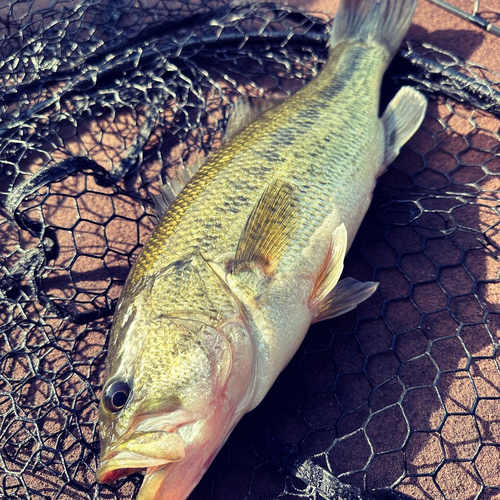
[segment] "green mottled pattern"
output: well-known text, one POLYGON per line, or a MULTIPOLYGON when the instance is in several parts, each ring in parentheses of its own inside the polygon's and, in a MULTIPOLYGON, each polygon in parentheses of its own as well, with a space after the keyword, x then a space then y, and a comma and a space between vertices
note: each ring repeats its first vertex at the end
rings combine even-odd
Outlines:
MULTIPOLYGON (((220 360, 209 359, 214 343, 221 342, 211 330, 202 335, 194 333, 197 329, 203 332, 202 324, 220 331, 224 322, 239 314, 238 305, 222 279, 229 261, 234 258, 237 245, 249 215, 264 191, 278 178, 293 185, 300 215, 300 223, 276 270, 293 273, 313 234, 332 213, 338 215, 338 224, 345 223, 351 241, 367 208, 384 152, 383 130, 378 115, 380 81, 390 56, 381 46, 340 43, 332 51, 330 61, 315 79, 294 95, 256 120, 211 156, 165 214, 140 255, 130 275, 115 317, 109 352, 107 377, 133 381, 134 397, 117 422, 103 408, 101 414, 102 428, 118 426, 124 430, 137 413, 159 410, 162 398, 169 394, 178 396, 178 404, 195 412, 205 404, 198 395, 210 393, 215 366, 224 366, 228 359, 227 347, 223 343, 214 351, 220 353, 220 360), (193 329, 177 322, 182 317, 192 319, 193 329)), ((104 437, 104 446, 112 436, 109 430, 104 437)))
POLYGON ((351 45, 344 43, 334 48, 330 61, 317 78, 290 98, 252 123, 210 158, 165 215, 144 248, 130 277, 131 284, 146 274, 154 274, 170 261, 192 252, 201 252, 208 260, 219 260, 220 256, 234 252, 242 230, 251 210, 265 189, 277 178, 286 179, 298 188, 303 223, 291 252, 299 252, 306 245, 311 234, 331 211, 332 196, 341 213, 355 211, 359 196, 364 197, 371 191, 383 151, 381 125, 377 118, 380 82, 388 56, 383 48, 359 44, 351 45))

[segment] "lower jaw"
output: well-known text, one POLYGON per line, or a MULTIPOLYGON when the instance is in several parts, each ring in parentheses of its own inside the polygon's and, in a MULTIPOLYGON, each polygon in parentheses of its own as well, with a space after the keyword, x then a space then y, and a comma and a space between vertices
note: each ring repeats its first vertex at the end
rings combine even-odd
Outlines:
POLYGON ((146 471, 146 468, 123 468, 121 469, 116 469, 108 471, 104 475, 99 478, 99 483, 110 483, 115 481, 121 478, 135 473, 142 472, 146 471))
POLYGON ((160 466, 148 468, 136 500, 186 500, 196 486, 210 464, 211 460, 203 459, 198 456, 194 456, 191 460, 187 459, 175 463, 171 463, 160 466))
POLYGON ((180 500, 184 497, 178 495, 176 486, 174 484, 170 484, 168 488, 163 487, 166 481, 168 481, 167 476, 171 473, 172 464, 164 464, 166 465, 148 468, 138 494, 135 500, 180 500))
POLYGON ((137 497, 137 500, 162 500, 170 497, 167 492, 162 494, 161 488, 165 480, 168 473, 167 469, 170 464, 169 464, 147 468, 127 468, 111 470, 103 475, 100 479, 100 483, 109 483, 126 476, 136 473, 145 473, 144 479, 137 497))

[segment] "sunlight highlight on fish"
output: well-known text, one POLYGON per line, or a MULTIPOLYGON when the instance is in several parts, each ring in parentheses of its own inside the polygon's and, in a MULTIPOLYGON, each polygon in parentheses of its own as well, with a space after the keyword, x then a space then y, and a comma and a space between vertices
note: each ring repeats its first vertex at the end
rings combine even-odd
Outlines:
POLYGON ((97 474, 99 482, 108 482, 136 471, 146 472, 138 500, 182 500, 188 497, 241 417, 259 404, 300 345, 310 325, 346 313, 375 292, 376 282, 362 283, 349 277, 339 281, 346 253, 369 206, 377 178, 421 124, 426 110, 426 98, 410 87, 402 88, 379 119, 379 96, 382 77, 410 24, 417 0, 342 0, 332 28, 330 58, 320 74, 301 90, 246 125, 207 161, 185 186, 169 184, 165 189, 169 206, 131 271, 117 308, 110 340, 106 377, 100 409, 101 461, 97 474))

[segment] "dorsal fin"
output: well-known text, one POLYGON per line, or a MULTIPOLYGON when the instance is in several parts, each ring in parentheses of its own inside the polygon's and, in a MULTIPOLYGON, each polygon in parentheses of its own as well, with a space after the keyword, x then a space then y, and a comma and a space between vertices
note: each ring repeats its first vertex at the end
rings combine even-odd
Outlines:
POLYGON ((176 176, 173 178, 168 178, 166 182, 162 184, 162 180, 160 176, 160 190, 158 195, 152 195, 156 207, 157 217, 160 218, 172 204, 192 178, 204 163, 205 159, 201 160, 199 159, 194 164, 185 166, 181 169, 175 172, 176 176))
POLYGON ((253 122, 260 116, 270 109, 274 107, 285 98, 272 97, 270 98, 258 98, 246 97, 238 100, 234 104, 232 112, 228 120, 225 132, 224 141, 225 142, 235 136, 247 125, 253 122))
MULTIPOLYGON (((285 98, 254 98, 248 97, 236 101, 226 127, 223 143, 238 134, 245 126, 254 121, 261 115, 283 100, 285 98)), ((172 204, 192 178, 205 162, 206 157, 192 164, 184 166, 183 168, 175 172, 175 177, 167 179, 164 184, 160 183, 160 191, 158 195, 152 195, 156 208, 157 217, 160 218, 172 204)))
POLYGON ((298 203, 294 187, 289 183, 277 179, 266 189, 254 208, 249 217, 239 240, 232 269, 233 274, 252 269, 256 266, 262 270, 266 275, 271 275, 277 267, 290 241, 300 222, 298 203))

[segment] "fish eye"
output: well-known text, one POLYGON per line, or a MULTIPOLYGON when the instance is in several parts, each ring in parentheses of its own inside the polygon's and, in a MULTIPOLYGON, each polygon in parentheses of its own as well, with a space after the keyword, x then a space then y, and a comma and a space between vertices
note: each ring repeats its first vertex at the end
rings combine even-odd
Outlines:
POLYGON ((105 406, 112 412, 118 412, 124 408, 127 402, 130 392, 130 387, 127 382, 121 381, 114 381, 108 388, 104 399, 105 406))

